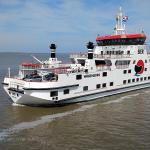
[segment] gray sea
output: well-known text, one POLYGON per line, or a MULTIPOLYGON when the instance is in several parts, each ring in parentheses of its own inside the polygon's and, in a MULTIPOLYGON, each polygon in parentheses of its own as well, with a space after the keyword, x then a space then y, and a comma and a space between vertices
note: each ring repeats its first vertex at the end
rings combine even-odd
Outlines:
MULTIPOLYGON (((41 107, 17 106, 13 106, 11 101, 4 91, 1 84, 0 87, 0 150, 74 150, 150 150, 150 89, 138 90, 136 91, 109 97, 102 98, 94 101, 74 104, 68 106, 47 108, 41 107)), ((18 70, 18 65, 22 62, 27 62, 32 60, 32 59, 29 53, 0 53, 0 82, 2 82, 4 77, 7 73, 7 68, 11 67, 11 74, 16 74, 18 70)), ((50 54, 33 54, 40 59, 46 59, 50 54)), ((59 54, 59 58, 60 58, 67 62, 68 60, 68 54, 59 54)))

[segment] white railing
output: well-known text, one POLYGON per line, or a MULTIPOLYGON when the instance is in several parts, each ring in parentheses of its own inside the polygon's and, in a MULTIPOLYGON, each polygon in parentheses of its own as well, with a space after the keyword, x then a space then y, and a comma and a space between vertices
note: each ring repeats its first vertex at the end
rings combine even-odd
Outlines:
MULTIPOLYGON (((132 56, 130 55, 124 55, 126 54, 120 55, 116 55, 110 54, 112 55, 103 54, 105 55, 98 54, 94 54, 94 58, 108 59, 116 59, 125 58, 129 58, 132 56)), ((86 54, 82 54, 81 53, 77 54, 72 54, 71 53, 70 58, 87 58, 88 56, 88 54, 84 53, 86 54)))

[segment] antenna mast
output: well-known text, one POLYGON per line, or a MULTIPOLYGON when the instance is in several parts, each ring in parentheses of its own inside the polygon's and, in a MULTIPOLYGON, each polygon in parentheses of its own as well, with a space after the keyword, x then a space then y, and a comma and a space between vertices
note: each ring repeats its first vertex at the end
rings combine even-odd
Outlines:
POLYGON ((123 15, 122 8, 120 7, 116 17, 116 25, 114 29, 115 33, 114 31, 115 35, 124 34, 125 34, 125 24, 123 24, 123 20, 124 16, 123 15))

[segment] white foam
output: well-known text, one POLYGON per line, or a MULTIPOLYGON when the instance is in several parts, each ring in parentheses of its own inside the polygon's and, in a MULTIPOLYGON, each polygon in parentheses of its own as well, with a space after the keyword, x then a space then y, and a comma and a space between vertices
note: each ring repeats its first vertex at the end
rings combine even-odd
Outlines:
POLYGON ((15 125, 7 129, 5 129, 1 132, 0 133, 0 141, 4 140, 6 138, 10 135, 18 132, 25 129, 30 129, 42 124, 47 123, 48 123, 59 118, 61 118, 75 113, 78 112, 84 111, 93 107, 97 105, 98 104, 92 104, 90 105, 85 105, 80 107, 80 108, 70 111, 64 112, 65 113, 60 113, 49 115, 43 116, 39 119, 34 121, 28 122, 23 122, 15 125))
POLYGON ((14 103, 12 103, 12 106, 19 106, 24 107, 25 105, 14 103))
POLYGON ((150 93, 150 91, 144 91, 144 93, 150 93))
POLYGON ((112 100, 102 103, 106 105, 106 104, 119 103, 125 100, 126 99, 131 99, 129 98, 135 97, 139 95, 139 93, 134 94, 125 96, 124 96, 115 100, 112 100))

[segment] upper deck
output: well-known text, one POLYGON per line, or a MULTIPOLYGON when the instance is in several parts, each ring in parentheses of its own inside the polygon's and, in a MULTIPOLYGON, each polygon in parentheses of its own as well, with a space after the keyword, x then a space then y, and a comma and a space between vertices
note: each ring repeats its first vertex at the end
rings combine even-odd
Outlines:
POLYGON ((98 46, 115 45, 142 45, 144 44, 146 39, 146 35, 142 33, 143 34, 125 34, 119 35, 103 36, 98 36, 96 39, 96 43, 97 41, 98 46))
MULTIPOLYGON (((100 54, 94 54, 93 57, 95 59, 118 59, 131 58, 131 54, 123 54, 122 51, 120 51, 116 54, 102 54, 104 55, 100 54)), ((72 54, 71 53, 70 58, 75 58, 82 59, 80 58, 84 59, 87 59, 88 55, 87 53, 79 53, 77 54, 72 54)))

